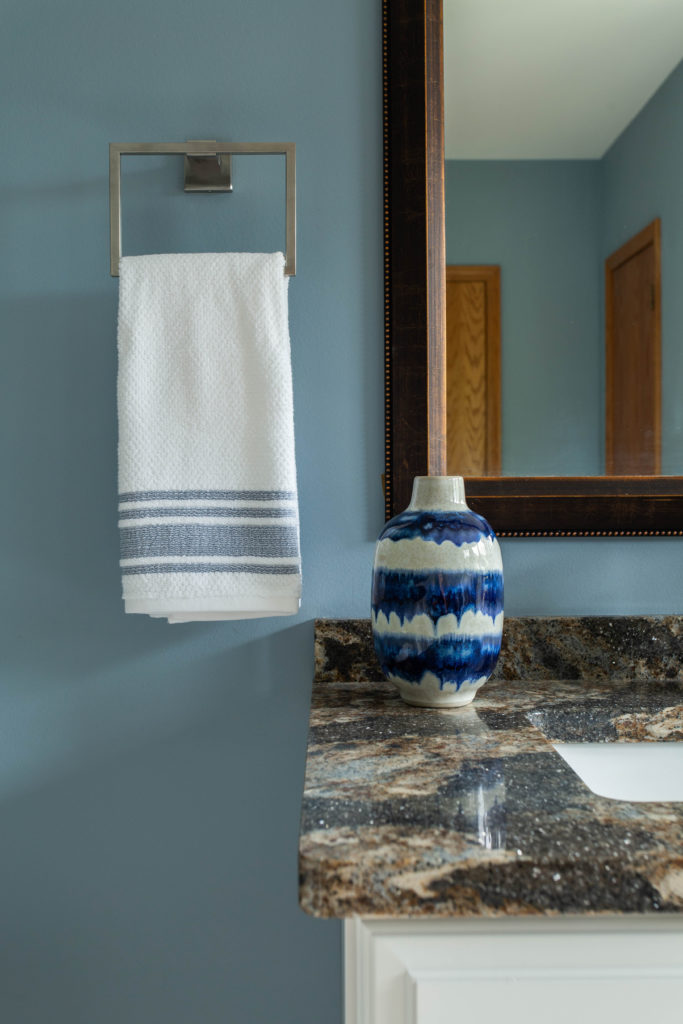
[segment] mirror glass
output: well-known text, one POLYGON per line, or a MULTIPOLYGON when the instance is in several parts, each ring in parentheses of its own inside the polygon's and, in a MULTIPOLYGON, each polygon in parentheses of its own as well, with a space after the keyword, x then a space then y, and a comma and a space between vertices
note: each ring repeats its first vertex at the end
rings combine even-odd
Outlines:
POLYGON ((683 42, 683 2, 675 0, 444 0, 445 168, 448 356, 448 473, 471 476, 683 475, 683 287, 683 42))

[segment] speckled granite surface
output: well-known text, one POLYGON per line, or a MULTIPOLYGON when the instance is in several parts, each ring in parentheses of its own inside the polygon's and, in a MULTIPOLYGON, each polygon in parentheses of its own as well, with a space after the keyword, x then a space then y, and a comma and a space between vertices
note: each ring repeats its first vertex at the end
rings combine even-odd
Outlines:
MULTIPOLYGON (((577 650, 566 620, 537 620, 536 636, 542 633, 544 621, 565 622, 558 641, 568 679, 536 678, 535 663, 528 679, 512 679, 512 661, 503 666, 501 678, 489 681, 468 708, 445 710, 411 708, 401 702, 391 684, 373 679, 373 666, 356 658, 369 641, 369 629, 358 638, 358 624, 324 623, 324 660, 320 661, 321 637, 318 630, 319 676, 314 686, 300 841, 300 903, 306 911, 317 916, 488 916, 521 914, 683 912, 683 803, 624 803, 594 796, 552 748, 550 740, 683 739, 683 684, 680 680, 679 619, 630 620, 632 628, 621 620, 578 620, 585 633, 598 638, 594 677, 590 680, 586 646, 572 661, 567 652, 577 650), (339 647, 356 648, 354 657, 331 666, 329 639, 335 631, 339 647), (638 655, 627 639, 646 624, 650 648, 638 655), (647 678, 647 666, 660 665, 659 678, 647 678), (616 678, 618 665, 630 678, 616 678)), ((518 645, 515 656, 530 650, 518 645)))
MULTIPOLYGON (((563 679, 669 679, 683 681, 683 616, 618 616, 614 617, 586 617, 506 618, 501 654, 492 678, 563 679)), ((374 652, 369 620, 317 620, 316 625, 316 678, 331 680, 383 680, 374 652)))

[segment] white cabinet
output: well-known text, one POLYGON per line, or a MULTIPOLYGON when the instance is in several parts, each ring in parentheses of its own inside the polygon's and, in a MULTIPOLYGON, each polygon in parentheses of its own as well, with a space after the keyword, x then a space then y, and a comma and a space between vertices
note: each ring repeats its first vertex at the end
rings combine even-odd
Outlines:
POLYGON ((345 1024, 645 1024, 678 1024, 683 1021, 683 919, 634 915, 617 918, 519 918, 431 921, 352 919, 345 922, 345 1024))

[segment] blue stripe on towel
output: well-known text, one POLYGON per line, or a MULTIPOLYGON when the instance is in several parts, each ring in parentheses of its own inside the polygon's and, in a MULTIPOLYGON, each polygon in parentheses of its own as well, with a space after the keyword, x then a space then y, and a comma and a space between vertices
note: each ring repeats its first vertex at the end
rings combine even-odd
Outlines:
POLYGON ((272 501, 295 501, 296 492, 289 490, 157 490, 124 492, 119 495, 119 502, 138 502, 154 500, 190 500, 195 499, 208 500, 212 499, 223 500, 272 501))
POLYGON ((155 563, 144 565, 126 566, 122 567, 122 575, 135 575, 155 573, 242 573, 276 575, 298 574, 299 570, 298 565, 283 565, 263 563, 155 563))
POLYGON ((243 556, 248 555, 277 558, 299 556, 298 533, 296 526, 262 525, 236 525, 160 524, 134 527, 122 527, 120 531, 122 559, 177 555, 193 556, 228 555, 243 556))
POLYGON ((388 618, 393 611, 402 622, 419 614, 426 614, 436 623, 443 615, 454 614, 460 620, 466 611, 480 611, 494 619, 503 608, 503 575, 499 572, 464 572, 402 571, 377 569, 373 574, 372 605, 375 612, 383 612, 388 618))
POLYGON ((184 507, 161 506, 157 507, 138 509, 133 508, 120 511, 119 518, 124 519, 154 518, 159 517, 191 518, 211 516, 220 517, 271 518, 284 518, 291 517, 296 513, 292 508, 272 507, 248 507, 222 506, 184 507))

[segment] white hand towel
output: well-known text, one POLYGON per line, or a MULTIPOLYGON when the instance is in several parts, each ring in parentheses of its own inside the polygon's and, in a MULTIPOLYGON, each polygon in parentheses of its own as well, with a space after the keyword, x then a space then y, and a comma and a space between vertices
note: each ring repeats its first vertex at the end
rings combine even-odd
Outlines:
POLYGON ((121 260, 118 331, 119 505, 123 591, 126 612, 167 618, 170 622, 244 618, 296 614, 300 604, 301 582, 287 293, 283 254, 222 253, 126 257, 121 260))

